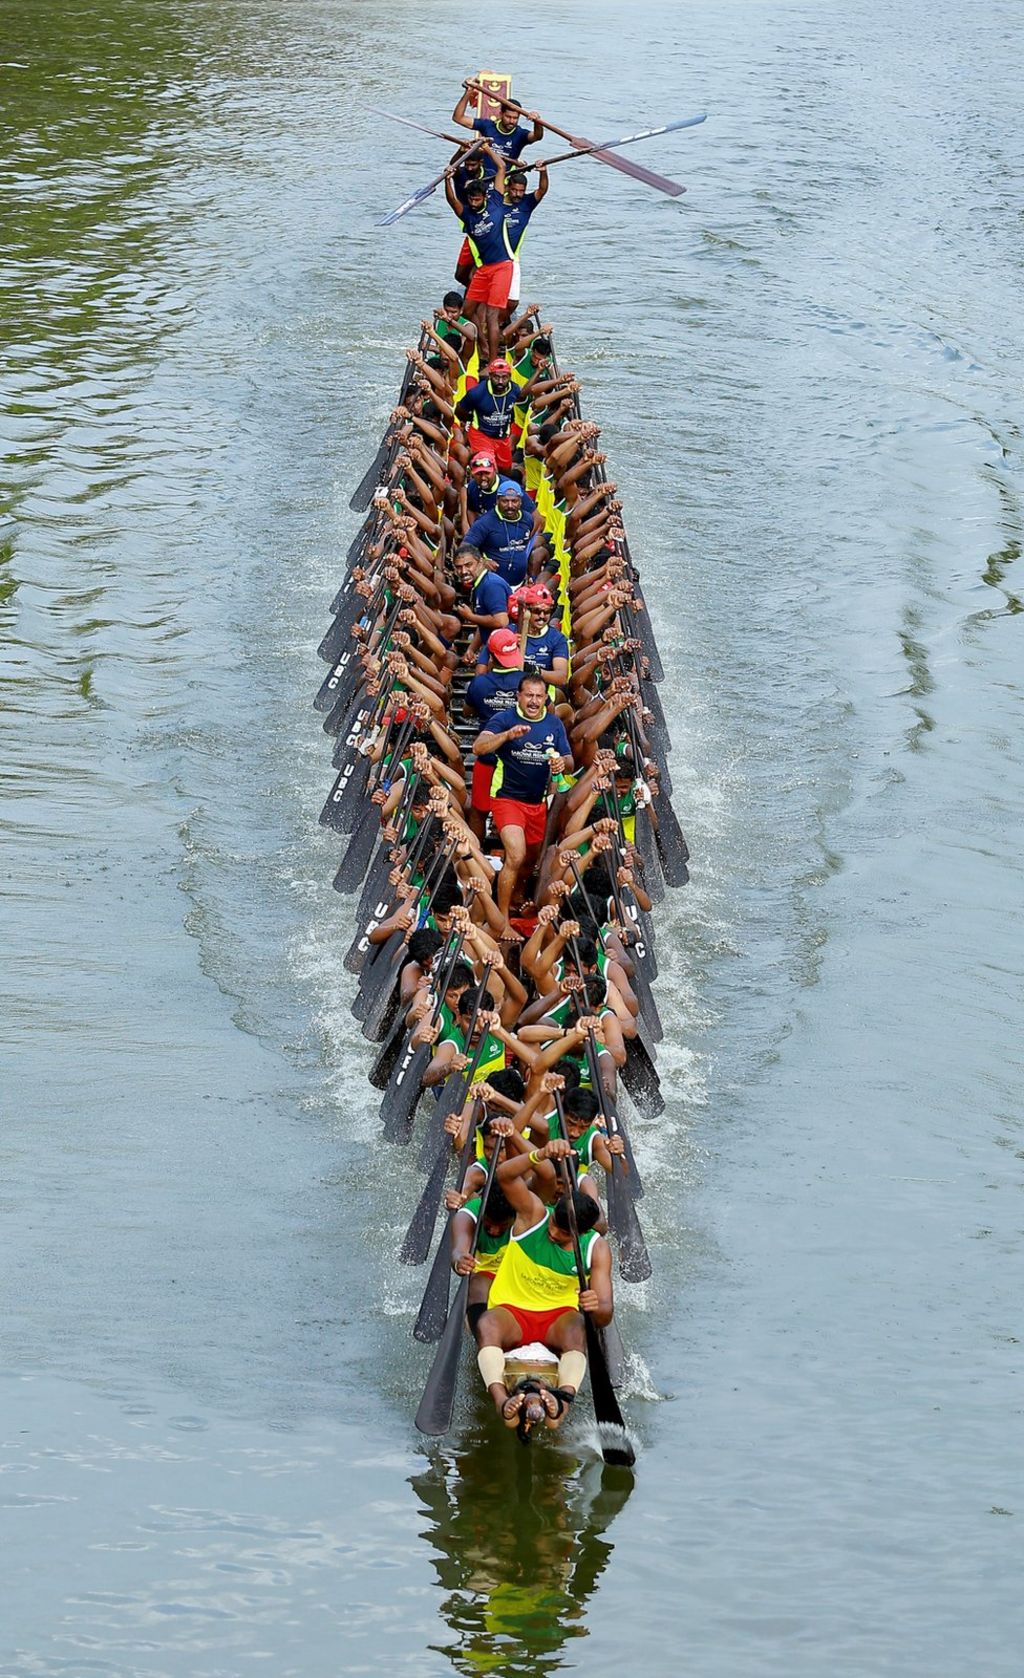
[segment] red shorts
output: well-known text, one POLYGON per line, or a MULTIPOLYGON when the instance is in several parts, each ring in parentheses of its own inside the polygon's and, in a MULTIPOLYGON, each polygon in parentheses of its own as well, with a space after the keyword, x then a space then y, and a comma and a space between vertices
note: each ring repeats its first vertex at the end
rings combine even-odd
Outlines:
POLYGON ((522 829, 528 845, 540 845, 544 840, 547 818, 547 807, 544 803, 532 804, 504 797, 500 794, 491 800, 491 817, 499 834, 506 825, 522 829))
POLYGON ((471 787, 471 809, 487 814, 491 809, 490 789, 495 765, 477 759, 474 764, 471 787))
POLYGON ((469 267, 472 263, 473 259, 469 244, 468 238, 464 238, 458 256, 456 264, 456 270, 469 267))
POLYGON ((523 1346, 535 1342, 545 1345, 551 1327, 556 1320, 568 1312, 573 1312, 575 1308, 564 1306, 545 1311, 529 1311, 504 1302, 499 1308, 509 1313, 520 1327, 523 1346))
POLYGON ((504 261, 482 265, 475 270, 466 293, 466 302, 479 303, 498 308, 506 308, 514 275, 514 264, 510 259, 504 261))
POLYGON ((512 466, 512 443, 511 436, 501 439, 495 439, 469 425, 466 429, 466 438, 472 455, 478 453, 486 453, 492 456, 499 471, 508 473, 512 466))

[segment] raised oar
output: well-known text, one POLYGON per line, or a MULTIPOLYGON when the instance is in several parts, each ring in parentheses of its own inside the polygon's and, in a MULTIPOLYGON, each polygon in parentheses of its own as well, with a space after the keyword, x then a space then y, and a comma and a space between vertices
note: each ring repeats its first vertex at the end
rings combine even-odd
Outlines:
POLYGON ((626 145, 703 123, 706 119, 706 112, 696 116, 596 144, 589 143, 571 151, 538 162, 525 165, 527 169, 537 169, 550 167, 555 164, 578 157, 590 155, 597 151, 616 149, 626 145))
MULTIPOLYGON (((591 153, 595 160, 604 163, 673 197, 679 197, 685 190, 680 184, 624 159, 619 158, 614 152, 595 149, 591 153)), ((586 138, 572 133, 550 122, 547 118, 542 116, 540 120, 546 129, 558 135, 575 148, 588 150, 594 143, 586 138)), ((467 86, 478 92, 488 92, 478 83, 468 81, 467 86)))
MULTIPOLYGON (((601 1442, 603 1460, 609 1465, 631 1467, 635 1461, 635 1455, 613 1387, 598 1329, 589 1312, 581 1312, 583 1316, 592 1401, 601 1442)), ((580 1292, 588 1291, 588 1284, 576 1220, 572 1176, 567 1160, 562 1160, 560 1164, 567 1203, 567 1213, 580 1292)))
MULTIPOLYGON (((451 1264, 451 1228, 455 1213, 450 1211, 441 1232, 413 1331, 413 1338, 425 1344, 435 1343, 441 1336, 447 1318, 450 1294, 451 1264)), ((474 1158, 477 1129, 475 1125, 470 1130, 461 1156, 456 1191, 463 1192, 466 1176, 474 1158)))
POLYGON ((392 225, 433 194, 439 185, 463 166, 467 158, 480 149, 483 142, 478 141, 468 147, 456 162, 446 167, 439 175, 415 192, 399 206, 378 221, 376 225, 383 227, 392 225))
MULTIPOLYGON (((424 1434, 436 1437, 447 1432, 451 1425, 458 1380, 470 1279, 469 1275, 461 1277, 415 1418, 415 1427, 424 1434)), ((475 1256, 494 1176, 503 1151, 503 1142, 493 1150, 481 1196, 481 1206, 469 1247, 470 1256, 475 1256)))
MULTIPOLYGON (((454 145, 468 148, 471 143, 464 134, 460 136, 455 136, 443 131, 437 130, 421 123, 380 107, 370 107, 375 114, 384 116, 399 123, 448 142, 454 145)), ((476 144, 482 143, 478 140, 476 144)))

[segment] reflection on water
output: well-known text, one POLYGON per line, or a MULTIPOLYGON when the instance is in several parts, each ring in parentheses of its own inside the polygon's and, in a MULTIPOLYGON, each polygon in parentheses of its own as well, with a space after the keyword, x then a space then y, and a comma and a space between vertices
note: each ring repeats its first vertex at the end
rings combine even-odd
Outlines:
POLYGON ((470 1675, 500 1673, 511 1678, 536 1672, 539 1658, 553 1672, 570 1663, 559 1658, 568 1639, 587 1636, 587 1608, 615 1547, 605 1535, 628 1499, 635 1483, 631 1471, 606 1467, 597 1459, 580 1463, 552 1439, 540 1439, 526 1449, 488 1418, 490 1425, 467 1430, 453 1454, 435 1454, 427 1470, 409 1481, 430 1521, 425 1534, 435 1550, 434 1565, 444 1595, 440 1607, 451 1633, 451 1641, 437 1646, 458 1672, 470 1675))

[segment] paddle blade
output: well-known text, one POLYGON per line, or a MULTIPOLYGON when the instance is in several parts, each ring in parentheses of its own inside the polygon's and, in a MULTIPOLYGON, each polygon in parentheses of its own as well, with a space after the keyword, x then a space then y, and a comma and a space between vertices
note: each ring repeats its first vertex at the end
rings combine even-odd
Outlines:
POLYGON ((385 434, 374 460, 364 476, 350 500, 350 510, 364 512, 368 507, 375 491, 383 478, 388 462, 393 440, 390 432, 385 434))
POLYGON ((353 833, 347 850, 334 878, 334 889, 342 894, 352 894, 362 884, 380 834, 380 819, 377 807, 371 803, 365 807, 365 813, 353 833))
POLYGON ((441 1234, 413 1331, 413 1338, 425 1344, 434 1344, 442 1334, 448 1317, 451 1270, 451 1247, 450 1234, 451 1220, 449 1217, 441 1234))
POLYGON ((464 1276, 456 1293, 415 1418, 415 1425, 420 1432, 435 1437, 446 1433, 451 1425, 459 1374, 469 1280, 464 1276))
POLYGON ((405 1017, 396 1017, 391 1033, 381 1049, 368 1076, 372 1087, 383 1093, 387 1089, 404 1047, 406 1032, 405 1017))
POLYGON ((642 1041, 637 1036, 626 1043, 627 1055, 626 1062, 621 1071, 622 1080, 642 1117, 648 1119, 659 1117, 665 1110, 665 1101, 661 1092, 658 1074, 642 1041))
POLYGON ((422 1265, 428 1255, 452 1152, 449 1137, 445 1134, 438 1149, 437 1156, 409 1226, 399 1254, 400 1263, 422 1265))
POLYGON ((364 797, 371 767, 370 759, 354 752, 352 757, 340 770, 319 818, 320 825, 329 827, 338 832, 353 833, 364 806, 364 797))
POLYGON ((609 1224, 615 1234, 618 1243, 619 1271, 624 1281, 638 1283, 648 1279, 652 1273, 652 1265, 633 1197, 627 1192, 618 1192, 614 1196, 609 1192, 609 1224))
POLYGON ((432 1057, 432 1045, 422 1044, 415 1048, 408 1047, 398 1063, 380 1108, 384 1137, 387 1141, 403 1145, 408 1143, 411 1117, 420 1093, 422 1077, 432 1057))
POLYGON ((635 1452, 630 1441, 612 1384, 605 1354, 596 1325, 585 1315, 584 1320, 592 1401, 602 1447, 602 1456, 607 1464, 630 1467, 635 1461, 635 1452))
POLYGON ((314 700, 314 709, 321 714, 331 710, 348 687, 355 679, 355 672, 350 670, 353 649, 350 647, 341 653, 336 662, 322 684, 314 700))
POLYGON ((689 871, 687 865, 689 850, 672 807, 666 799, 660 799, 658 811, 658 826, 655 832, 655 840, 666 883, 672 887, 681 887, 689 881, 689 871))

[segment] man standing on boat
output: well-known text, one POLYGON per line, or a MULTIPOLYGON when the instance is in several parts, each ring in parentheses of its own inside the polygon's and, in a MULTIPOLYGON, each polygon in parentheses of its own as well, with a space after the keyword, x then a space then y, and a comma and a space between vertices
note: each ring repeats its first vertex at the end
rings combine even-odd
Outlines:
POLYGON ((599 1203, 574 1187, 570 1190, 587 1286, 581 1291, 575 1262, 568 1196, 565 1192, 550 1210, 526 1183, 526 1173, 545 1160, 557 1161, 571 1155, 571 1144, 558 1138, 541 1148, 505 1161, 497 1167, 496 1181, 516 1215, 506 1252, 490 1290, 488 1308, 476 1324, 480 1373, 498 1412, 509 1428, 517 1425, 529 1395, 520 1391, 510 1395, 505 1385, 505 1352, 536 1341, 559 1355, 556 1389, 542 1388, 534 1395, 550 1427, 556 1427, 581 1386, 587 1368, 584 1311, 601 1327, 610 1323, 614 1313, 611 1255, 607 1242, 594 1228, 600 1216, 599 1203))
POLYGON ((546 797, 551 776, 573 771, 573 759, 564 726, 557 716, 549 714, 547 688, 542 676, 524 674, 518 685, 515 708, 497 713, 473 744, 474 757, 494 753, 497 761, 491 786, 491 817, 502 841, 505 859, 497 885, 497 907, 507 921, 520 874, 531 872, 544 841, 547 819, 546 797))
MULTIPOLYGON (((487 661, 477 667, 477 673, 468 684, 465 697, 466 718, 477 722, 480 727, 488 727, 493 716, 514 706, 523 667, 518 636, 510 627, 493 630, 486 640, 487 661)), ((479 840, 483 839, 491 804, 490 788, 496 760, 491 754, 482 754, 474 760, 468 825, 479 840)))
POLYGON ((532 192, 527 192, 527 175, 521 170, 511 170, 506 177, 504 236, 506 248, 513 262, 513 274, 508 302, 503 324, 507 324, 514 314, 521 296, 521 277, 519 256, 532 215, 550 187, 547 166, 540 164, 537 188, 532 192))
POLYGON ((469 108, 480 96, 464 82, 463 92, 452 114, 452 120, 458 125, 473 131, 490 144, 508 164, 516 161, 527 146, 538 143, 544 136, 545 130, 537 112, 523 112, 519 102, 509 97, 499 100, 500 107, 497 119, 470 116, 469 108), (533 125, 529 130, 519 124, 520 115, 525 115, 533 125))
POLYGON ((507 306, 515 268, 504 237, 505 200, 504 191, 506 169, 504 159, 488 145, 484 148, 495 162, 493 185, 482 179, 467 181, 462 199, 457 195, 452 176, 445 177, 445 190, 447 201, 463 228, 475 266, 466 294, 467 313, 478 329, 481 358, 491 360, 498 355, 503 314, 507 306))

